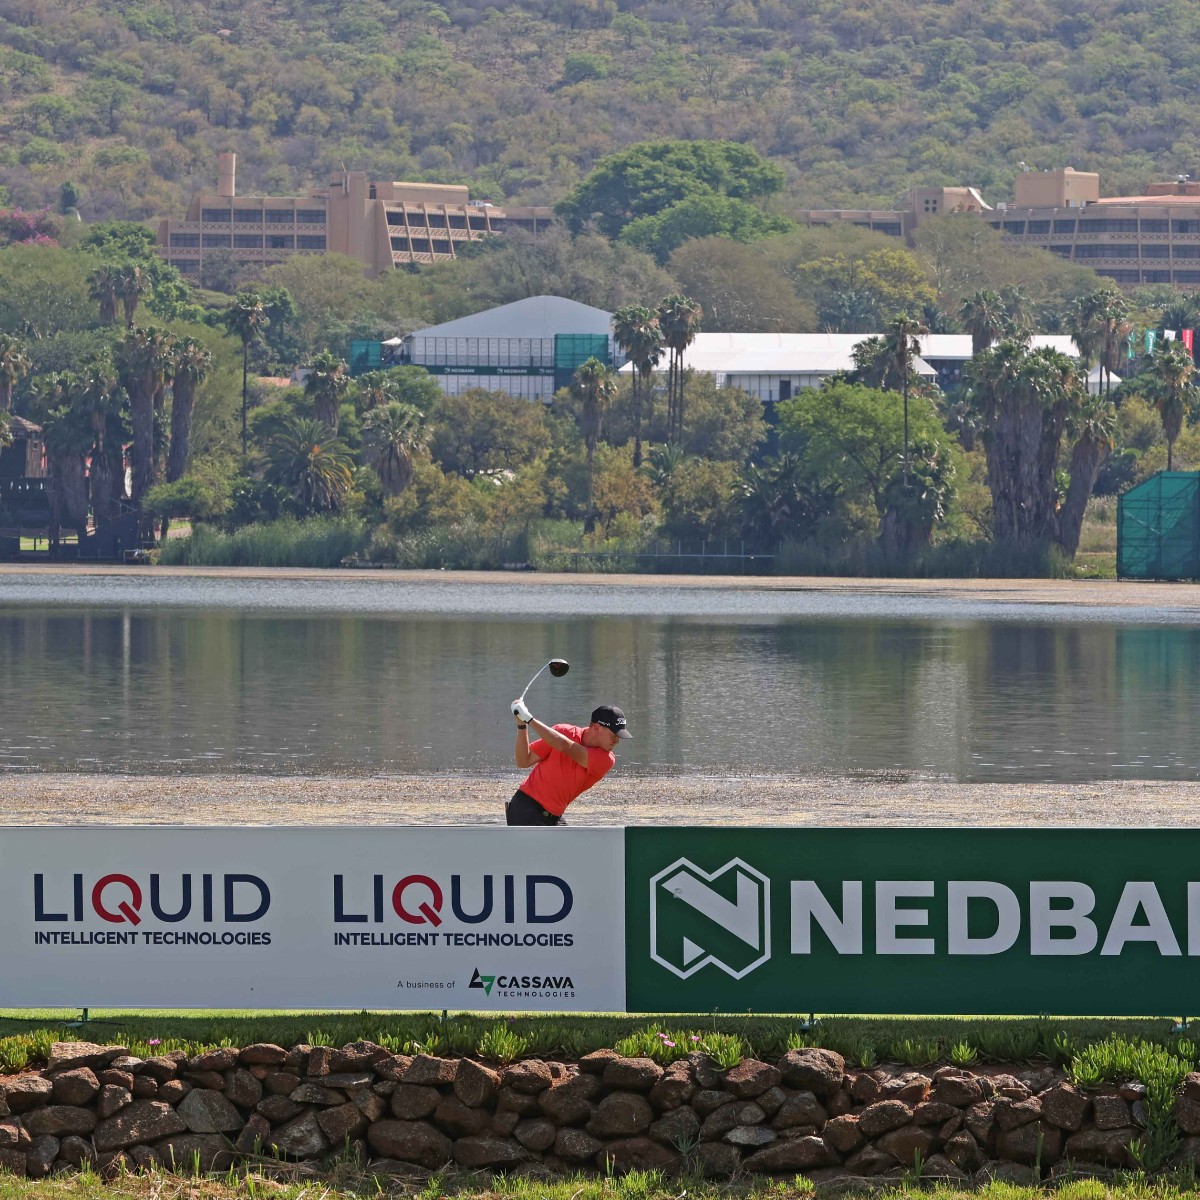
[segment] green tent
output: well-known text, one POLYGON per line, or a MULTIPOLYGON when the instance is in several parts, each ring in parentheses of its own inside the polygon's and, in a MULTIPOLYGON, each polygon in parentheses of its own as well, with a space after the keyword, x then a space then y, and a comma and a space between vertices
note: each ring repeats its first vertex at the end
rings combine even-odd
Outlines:
POLYGON ((1117 573, 1119 578, 1142 579, 1200 579, 1200 472, 1163 471, 1156 474, 1118 498, 1117 573))

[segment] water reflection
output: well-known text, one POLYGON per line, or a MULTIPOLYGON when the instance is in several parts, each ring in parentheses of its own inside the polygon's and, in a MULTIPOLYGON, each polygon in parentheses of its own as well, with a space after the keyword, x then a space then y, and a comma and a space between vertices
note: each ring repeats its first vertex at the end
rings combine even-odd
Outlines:
POLYGON ((280 613, 262 609, 0 608, 0 768, 156 772, 178 769, 291 773, 421 773, 493 771, 507 759, 511 734, 508 703, 540 662, 557 653, 573 664, 564 680, 541 677, 530 697, 535 714, 581 721, 594 703, 609 699, 626 707, 637 738, 623 747, 623 773, 710 772, 814 774, 915 773, 965 780, 1193 779, 1200 759, 1191 731, 1200 685, 1200 631, 1189 627, 916 619, 619 615, 536 620, 512 615, 445 617, 429 614, 280 613))

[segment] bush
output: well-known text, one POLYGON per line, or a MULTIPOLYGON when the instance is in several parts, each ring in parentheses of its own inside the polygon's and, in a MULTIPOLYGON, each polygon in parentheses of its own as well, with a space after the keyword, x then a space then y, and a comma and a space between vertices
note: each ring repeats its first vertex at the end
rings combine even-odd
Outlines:
POLYGON ((827 549, 811 542, 785 542, 781 546, 775 560, 773 573, 777 575, 820 575, 862 577, 961 578, 1066 578, 1071 563, 1056 546, 1022 548, 1003 542, 971 541, 951 541, 930 547, 915 559, 899 563, 872 539, 859 539, 827 549))
POLYGON ((204 525, 196 526, 189 537, 167 541, 160 554, 159 562, 165 565, 304 567, 327 568, 339 566, 344 558, 360 555, 367 544, 367 531, 362 522, 352 518, 327 516, 299 520, 285 518, 266 524, 251 524, 227 534, 204 525))

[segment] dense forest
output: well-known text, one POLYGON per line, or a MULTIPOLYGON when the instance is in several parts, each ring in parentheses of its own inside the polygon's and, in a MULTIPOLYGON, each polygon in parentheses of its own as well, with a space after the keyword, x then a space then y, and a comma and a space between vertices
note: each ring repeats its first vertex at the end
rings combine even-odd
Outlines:
POLYGON ((212 181, 218 149, 239 150, 242 191, 286 192, 320 183, 340 164, 385 178, 467 182, 478 197, 534 204, 559 202, 605 156, 635 141, 658 138, 726 138, 750 144, 787 173, 775 207, 889 205, 911 184, 976 184, 994 201, 1009 198, 1017 164, 1099 170, 1106 192, 1136 192, 1147 179, 1194 171, 1197 160, 1193 115, 1200 71, 1200 8, 1179 0, 1158 4, 1123 0, 476 0, 5 0, 0 5, 0 205, 77 207, 86 219, 144 219, 178 212, 191 191, 212 181))

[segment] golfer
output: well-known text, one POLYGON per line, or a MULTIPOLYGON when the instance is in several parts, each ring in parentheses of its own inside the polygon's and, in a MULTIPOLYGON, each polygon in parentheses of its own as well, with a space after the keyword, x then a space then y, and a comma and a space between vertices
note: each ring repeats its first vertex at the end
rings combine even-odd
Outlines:
POLYGON ((506 823, 510 826, 549 826, 566 824, 564 813, 572 802, 606 775, 615 764, 614 750, 619 740, 631 738, 624 712, 614 705, 601 705, 592 712, 590 725, 581 727, 561 723, 552 727, 534 718, 522 700, 512 705, 517 724, 514 754, 517 767, 534 769, 506 805, 506 823), (530 728, 539 738, 530 743, 530 728))

